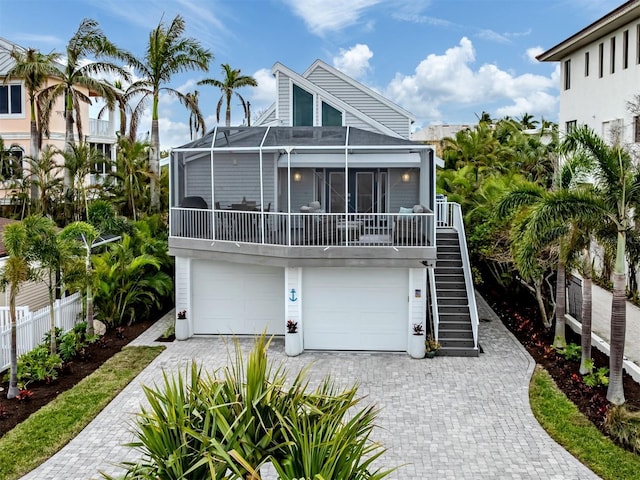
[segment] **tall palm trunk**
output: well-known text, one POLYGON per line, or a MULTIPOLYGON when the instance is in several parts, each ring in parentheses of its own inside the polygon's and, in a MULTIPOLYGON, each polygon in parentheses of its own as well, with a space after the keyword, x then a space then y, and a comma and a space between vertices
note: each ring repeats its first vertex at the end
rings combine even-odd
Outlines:
POLYGON ((94 325, 93 296, 92 289, 91 266, 91 248, 85 239, 86 253, 85 265, 87 278, 86 303, 86 333, 90 336, 94 335, 94 325))
POLYGON ((158 180, 160 176, 159 174, 160 152, 159 138, 158 119, 154 118, 152 121, 151 134, 151 142, 149 150, 149 167, 151 175, 150 182, 151 204, 151 212, 157 212, 160 210, 160 195, 159 188, 160 188, 158 180))
POLYGON ((591 350, 592 346, 591 342, 592 328, 592 273, 591 262, 590 247, 589 244, 585 250, 585 265, 583 274, 582 293, 581 324, 581 362, 579 372, 584 375, 590 372, 587 364, 591 359, 591 350))
MULTIPOLYGON (((37 160, 39 157, 39 136, 35 113, 35 107, 32 103, 31 108, 30 135, 30 155, 33 160, 37 160)), ((38 200, 40 193, 36 180, 37 176, 32 166, 30 169, 31 191, 31 200, 38 200)))
POLYGON ((622 405, 625 401, 623 383, 623 366, 624 350, 626 331, 626 294, 625 290, 626 282, 626 275, 615 272, 613 276, 613 289, 612 308, 610 330, 610 337, 611 341, 610 350, 610 376, 607 394, 607 400, 616 405, 622 405))
POLYGON ((613 289, 610 332, 610 376, 606 399, 615 405, 620 405, 625 402, 623 382, 623 365, 626 330, 626 275, 624 263, 625 259, 625 252, 626 236, 624 230, 618 232, 616 256, 615 271, 613 275, 613 289))
MULTIPOLYGON (((65 141, 64 150, 66 153, 70 153, 75 142, 73 132, 74 124, 72 102, 71 96, 67 96, 65 100, 65 141)), ((63 183, 63 197, 65 205, 65 216, 69 222, 71 221, 73 214, 72 208, 73 184, 73 179, 70 169, 65 165, 63 170, 64 174, 63 183)))
POLYGON ((533 280, 534 285, 535 297, 538 304, 539 310, 541 314, 544 328, 550 328, 552 325, 548 317, 544 300, 542 293, 542 287, 543 279, 541 275, 533 280))
POLYGON ((566 267, 563 258, 563 253, 561 250, 558 263, 556 285, 556 300, 555 323, 554 348, 566 348, 566 325, 565 321, 566 305, 566 267))
POLYGON ((12 399, 16 397, 19 392, 17 384, 17 324, 16 301, 17 292, 14 286, 10 286, 10 304, 11 336, 10 363, 10 375, 9 386, 7 394, 7 399, 12 399))
POLYGON ((56 332, 54 305, 54 283, 52 272, 49 268, 49 279, 48 288, 49 302, 50 324, 50 352, 52 355, 56 353, 57 349, 56 338, 56 332))

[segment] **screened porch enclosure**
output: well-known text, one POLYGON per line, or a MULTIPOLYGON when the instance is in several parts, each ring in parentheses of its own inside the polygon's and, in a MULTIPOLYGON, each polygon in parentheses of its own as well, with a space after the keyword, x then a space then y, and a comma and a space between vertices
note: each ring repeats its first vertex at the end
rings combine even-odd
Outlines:
POLYGON ((175 237, 292 246, 434 246, 435 171, 432 150, 428 146, 347 127, 255 127, 216 130, 201 139, 173 151, 171 162, 171 235, 175 237))

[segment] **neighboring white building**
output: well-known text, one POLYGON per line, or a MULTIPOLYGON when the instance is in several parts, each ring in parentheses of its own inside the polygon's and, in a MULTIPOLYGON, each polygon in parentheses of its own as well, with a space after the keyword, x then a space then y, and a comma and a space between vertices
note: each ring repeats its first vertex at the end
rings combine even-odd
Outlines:
POLYGON ((173 150, 170 165, 170 226, 169 249, 176 260, 176 312, 183 312, 176 321, 176 334, 180 339, 199 334, 286 334, 288 320, 297 324, 298 334, 285 336, 287 352, 299 353, 300 349, 412 351, 414 342, 424 355, 424 336, 413 335, 415 325, 427 326, 443 345, 443 354, 478 356, 477 314, 459 208, 436 202, 435 184, 436 160, 433 146, 409 141, 412 114, 319 60, 300 76, 278 62, 272 67, 277 83, 277 101, 250 127, 217 128, 200 139, 173 150))
POLYGON ((559 62, 561 71, 559 126, 561 132, 565 132, 577 125, 586 124, 610 143, 640 143, 640 121, 637 113, 630 112, 627 102, 633 102, 635 95, 640 94, 640 0, 633 0, 627 2, 538 56, 538 61, 559 62))

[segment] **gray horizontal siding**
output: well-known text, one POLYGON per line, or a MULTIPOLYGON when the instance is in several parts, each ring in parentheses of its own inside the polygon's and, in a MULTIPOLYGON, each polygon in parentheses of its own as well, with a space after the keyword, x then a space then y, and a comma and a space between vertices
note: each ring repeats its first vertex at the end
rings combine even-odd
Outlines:
POLYGON ((279 72, 277 78, 278 81, 277 86, 277 93, 278 99, 277 106, 277 115, 282 125, 291 126, 291 122, 290 115, 291 107, 290 107, 292 100, 290 97, 290 78, 281 72, 279 72))
POLYGON ((358 128, 376 133, 386 134, 387 133, 380 130, 374 126, 347 112, 346 115, 346 125, 352 127, 358 128))
MULTIPOLYGON (((49 304, 48 297, 48 288, 44 282, 40 282, 28 281, 20 285, 20 290, 16 298, 16 306, 26 306, 33 312, 42 308, 49 304)), ((2 306, 9 306, 9 291, 7 290, 0 296, 2 306)))
POLYGON ((417 171, 412 173, 410 182, 403 182, 401 177, 405 170, 403 169, 389 169, 389 213, 395 213, 399 212, 400 207, 410 208, 419 203, 419 180, 417 171))
POLYGON ((394 131, 405 138, 409 138, 410 134, 410 120, 404 115, 396 111, 377 99, 348 83, 321 67, 317 67, 307 78, 307 79, 346 103, 394 131))
MULTIPOLYGON (((223 206, 241 202, 243 198, 249 201, 256 201, 259 205, 261 200, 259 154, 235 154, 234 156, 214 154, 215 203, 212 199, 210 155, 206 155, 187 163, 185 196, 199 196, 205 199, 209 208, 214 208, 216 202, 223 206)), ((275 159, 273 155, 267 154, 263 156, 264 207, 271 203, 272 210, 275 206, 275 183, 274 179, 275 159)))

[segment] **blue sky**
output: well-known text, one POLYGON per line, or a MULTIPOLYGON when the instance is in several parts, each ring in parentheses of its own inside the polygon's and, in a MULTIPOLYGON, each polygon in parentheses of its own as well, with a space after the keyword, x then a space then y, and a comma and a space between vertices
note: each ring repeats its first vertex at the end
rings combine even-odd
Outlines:
MULTIPOLYGON (((216 56, 208 73, 192 72, 176 76, 171 85, 184 92, 200 90, 200 107, 207 119, 207 128, 215 127, 215 106, 220 94, 213 87, 197 86, 196 82, 203 78, 220 78, 220 63, 226 63, 256 77, 260 87, 239 92, 251 103, 254 114, 270 105, 274 98, 274 81, 269 70, 277 60, 301 74, 317 57, 338 68, 414 113, 417 118, 415 128, 437 123, 475 123, 477 114, 485 110, 495 117, 507 115, 518 117, 526 113, 556 121, 558 112, 558 65, 536 62, 535 55, 551 47, 621 4, 621 0, 388 0, 22 0, 0 0, 0 36, 26 47, 35 47, 44 52, 62 51, 84 17, 94 18, 113 42, 139 56, 143 55, 149 32, 163 18, 169 22, 178 13, 186 19, 187 35, 197 39, 216 56)), ((161 143, 165 149, 189 141, 188 116, 181 105, 164 97, 161 106, 161 143)), ((233 124, 241 123, 241 106, 233 104, 233 124)))

